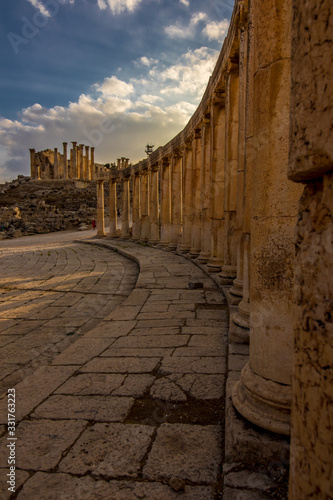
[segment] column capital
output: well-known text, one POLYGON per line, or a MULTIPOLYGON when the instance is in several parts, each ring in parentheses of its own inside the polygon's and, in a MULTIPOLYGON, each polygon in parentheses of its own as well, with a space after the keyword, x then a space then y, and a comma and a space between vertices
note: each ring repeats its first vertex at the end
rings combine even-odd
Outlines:
POLYGON ((63 142, 63 144, 62 142, 63 146, 67 146, 67 142, 63 142))
POLYGON ((35 148, 29 148, 29 150, 31 153, 35 153, 35 148))
POLYGON ((239 69, 239 60, 235 58, 228 58, 226 68, 225 78, 226 76, 226 79, 229 75, 229 74, 237 71, 238 73, 239 69))
POLYGON ((77 146, 77 142, 75 141, 71 141, 74 148, 78 147, 77 146))

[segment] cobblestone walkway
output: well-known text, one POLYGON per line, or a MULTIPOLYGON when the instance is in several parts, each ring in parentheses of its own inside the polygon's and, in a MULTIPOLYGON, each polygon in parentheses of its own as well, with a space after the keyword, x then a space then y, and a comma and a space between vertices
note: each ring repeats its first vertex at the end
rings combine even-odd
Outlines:
MULTIPOLYGON (((4 367, 15 365, 15 372, 4 375, 2 389, 16 388, 16 438, 16 499, 84 499, 211 500, 220 498, 223 440, 224 395, 226 364, 227 309, 222 295, 213 281, 190 261, 164 251, 120 241, 110 242, 120 253, 111 252, 103 247, 109 243, 95 241, 93 246, 74 243, 55 250, 23 251, 13 259, 13 250, 3 252, 0 261, 7 263, 1 279, 3 311, 12 311, 2 318, 1 342, 4 367), (111 312, 107 312, 105 300, 116 277, 120 290, 125 279, 127 289, 133 284, 133 263, 126 261, 125 272, 119 271, 123 266, 121 252, 132 255, 141 267, 135 288, 121 304, 111 312), (58 349, 30 374, 23 371, 31 362, 30 351, 37 359, 51 335, 58 349), (203 283, 203 289, 188 289, 189 281, 203 283), (68 328, 71 332, 75 330, 76 340, 67 346, 68 328), (92 313, 83 326, 82 313, 90 308, 92 313), (18 371, 22 380, 15 385, 14 375, 18 371), (97 314, 99 325, 94 323, 97 314), (13 310, 14 300, 18 306, 13 310)), ((1 498, 10 498, 5 490, 8 452, 6 427, 2 425, 0 442, 1 498)), ((6 397, 1 402, 1 425, 7 422, 6 397)), ((110 302, 118 298, 117 294, 111 295, 110 302)))

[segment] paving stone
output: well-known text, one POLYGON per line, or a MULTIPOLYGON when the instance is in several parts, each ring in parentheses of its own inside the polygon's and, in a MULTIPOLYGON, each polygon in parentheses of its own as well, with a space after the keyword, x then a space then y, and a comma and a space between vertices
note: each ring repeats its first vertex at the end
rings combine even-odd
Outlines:
POLYGON ((111 337, 111 338, 124 336, 130 333, 136 325, 136 321, 128 321, 103 321, 94 329, 85 334, 85 338, 111 337))
POLYGON ((246 355, 230 355, 229 358, 228 362, 228 366, 229 370, 234 371, 239 371, 239 373, 248 361, 249 359, 250 358, 246 355))
POLYGON ((158 348, 119 348, 111 347, 106 355, 106 351, 100 354, 101 357, 105 356, 112 357, 159 357, 161 358, 171 356, 175 348, 164 348, 166 347, 158 348))
POLYGON ((164 423, 159 427, 156 438, 147 460, 146 464, 143 469, 143 478, 151 480, 162 479, 169 479, 176 476, 188 481, 212 483, 216 481, 222 456, 221 445, 221 429, 217 426, 204 426, 180 424, 168 424, 164 423))
POLYGON ((249 344, 240 344, 233 343, 229 344, 229 354, 233 354, 231 355, 237 354, 242 355, 249 356, 249 344))
POLYGON ((182 356, 199 357, 213 357, 217 356, 220 357, 225 355, 226 351, 225 347, 208 347, 200 346, 202 347, 197 347, 185 346, 187 347, 176 348, 173 354, 174 357, 182 356))
POLYGON ((131 331, 129 336, 139 336, 150 335, 154 336, 159 335, 174 335, 179 334, 180 328, 180 326, 176 326, 172 327, 165 327, 157 328, 159 327, 145 328, 136 328, 131 331))
POLYGON ((201 358, 191 357, 183 357, 173 357, 164 359, 159 370, 162 374, 175 373, 204 373, 208 374, 215 373, 225 373, 226 369, 225 363, 225 359, 216 357, 212 358, 208 357, 201 358))
POLYGON ((173 374, 168 376, 168 378, 175 381, 184 391, 189 393, 193 398, 204 400, 215 399, 219 399, 223 397, 225 392, 224 385, 225 387, 225 377, 222 375, 214 375, 192 374, 178 375, 180 374, 173 374))
POLYGON ((275 486, 276 486, 273 480, 266 475, 259 473, 253 472, 246 470, 240 470, 242 471, 228 473, 224 478, 224 485, 233 488, 256 489, 263 491, 266 491, 275 486))
MULTIPOLYGON (((10 479, 7 475, 9 471, 8 467, 0 470, 0 499, 5 500, 12 498, 12 492, 7 489, 11 486, 6 482, 10 479)), ((29 473, 18 469, 15 469, 15 490, 16 492, 29 477, 29 473)))
POLYGON ((215 348, 219 349, 222 348, 225 352, 226 350, 226 344, 225 340, 221 334, 211 335, 196 335, 196 334, 191 336, 188 346, 191 347, 200 347, 215 348))
POLYGON ((109 395, 116 389, 121 386, 125 378, 125 375, 119 374, 81 374, 72 377, 55 391, 56 394, 88 395, 109 395))
POLYGON ((102 355, 107 356, 108 352, 112 351, 112 347, 118 348, 129 347, 135 348, 146 347, 175 347, 182 346, 186 345, 190 337, 187 335, 173 335, 161 336, 144 335, 140 336, 130 336, 121 338, 115 341, 111 348, 104 352, 102 355))
POLYGON ((86 396, 59 395, 55 395, 50 397, 35 410, 32 414, 33 418, 43 418, 62 419, 66 418, 90 420, 108 422, 123 421, 135 401, 133 398, 123 397, 86 396))
MULTIPOLYGON (((16 430, 16 435, 17 439, 16 446, 16 466, 22 469, 42 470, 46 471, 55 467, 59 462, 63 452, 74 443, 86 426, 86 422, 65 420, 61 421, 43 420, 41 421, 24 421, 19 424, 16 430)), ((0 467, 7 467, 8 450, 7 446, 8 442, 7 437, 3 437, 0 442, 0 467)))
POLYGON ((186 326, 182 327, 182 333, 184 334, 197 335, 217 335, 222 336, 222 331, 220 328, 216 327, 210 327, 206 326, 199 327, 201 326, 195 327, 191 327, 186 326))
POLYGON ((138 398, 144 395, 145 393, 155 380, 154 376, 146 374, 131 374, 127 376, 122 385, 115 389, 112 393, 113 396, 129 396, 133 397, 138 398))
POLYGON ((182 326, 184 322, 184 320, 175 318, 176 319, 159 319, 143 320, 139 320, 137 323, 137 327, 140 328, 154 328, 169 327, 173 327, 182 326))
POLYGON ((99 373, 97 372, 108 373, 145 373, 153 371, 160 361, 160 358, 136 358, 132 357, 124 358, 95 358, 82 367, 80 371, 82 372, 99 373))
POLYGON ((72 344, 53 360, 53 365, 75 365, 81 365, 85 363, 89 360, 105 351, 113 342, 113 340, 106 338, 99 338, 95 339, 89 338, 83 338, 78 340, 72 344))
POLYGON ((111 319, 114 320, 122 320, 124 317, 128 320, 133 320, 138 316, 141 309, 141 306, 127 306, 121 305, 121 306, 104 318, 107 320, 111 319))
POLYGON ((193 319, 189 318, 186 322, 186 326, 201 327, 213 327, 222 328, 227 326, 228 322, 228 316, 226 312, 223 320, 212 319, 204 318, 206 319, 201 318, 197 318, 193 319))
MULTIPOLYGON (((69 376, 73 374, 77 367, 66 366, 68 367, 56 367, 46 366, 38 369, 30 376, 25 378, 24 380, 16 385, 16 397, 19 402, 16 406, 16 421, 20 420, 27 415, 39 404, 65 381, 69 376)), ((3 405, 0 405, 0 423, 7 423, 7 414, 3 405)))
POLYGON ((150 444, 155 429, 148 426, 138 425, 108 424, 96 424, 84 432, 67 456, 61 462, 59 468, 60 472, 67 472, 77 474, 85 474, 88 472, 96 476, 105 475, 111 478, 126 477, 133 478, 137 477, 140 468, 140 464, 146 453, 150 444), (85 451, 89 448, 89 454, 85 451))
POLYGON ((40 500, 45 497, 49 500, 105 500, 136 500, 140 499, 153 500, 213 500, 214 498, 211 488, 203 486, 186 486, 184 492, 178 493, 174 491, 168 486, 156 482, 146 483, 131 481, 106 481, 101 479, 97 480, 90 477, 83 477, 79 478, 68 474, 60 473, 49 474, 38 472, 31 478, 27 481, 17 498, 20 500, 40 500))
POLYGON ((151 397, 161 399, 161 400, 179 402, 188 400, 183 391, 175 383, 170 380, 166 378, 162 378, 155 381, 153 385, 150 390, 151 397))

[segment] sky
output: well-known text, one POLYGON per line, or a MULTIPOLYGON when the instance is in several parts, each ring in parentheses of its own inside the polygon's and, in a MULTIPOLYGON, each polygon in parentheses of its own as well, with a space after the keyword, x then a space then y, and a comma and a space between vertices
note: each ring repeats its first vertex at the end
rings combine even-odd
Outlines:
POLYGON ((62 153, 62 143, 74 141, 95 147, 95 161, 103 163, 114 162, 120 157, 128 157, 133 164, 145 157, 145 147, 147 143, 157 147, 165 144, 184 128, 200 101, 216 62, 228 29, 233 7, 233 0, 13 0, 1 3, 0 36, 0 183, 15 178, 20 174, 30 175, 29 147, 37 151, 57 147, 62 153))

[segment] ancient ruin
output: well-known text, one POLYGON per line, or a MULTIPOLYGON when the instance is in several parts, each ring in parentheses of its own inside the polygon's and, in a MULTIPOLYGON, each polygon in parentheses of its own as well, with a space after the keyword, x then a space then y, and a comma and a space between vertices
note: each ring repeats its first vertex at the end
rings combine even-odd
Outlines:
POLYGON ((328 1, 302 0, 237 0, 227 37, 201 103, 185 128, 165 146, 159 148, 138 164, 97 176, 98 210, 98 236, 105 236, 103 185, 108 181, 110 196, 110 228, 107 236, 137 241, 174 251, 195 260, 217 279, 227 295, 231 311, 229 341, 238 344, 250 343, 250 357, 238 380, 229 380, 234 406, 243 417, 260 428, 286 436, 291 435, 291 464, 289 498, 295 500, 332 498, 333 423, 332 394, 333 381, 332 306, 333 169, 332 114, 333 110, 332 7, 328 1), (117 230, 116 182, 122 182, 122 228, 117 230), (132 202, 129 195, 131 185, 132 202))

